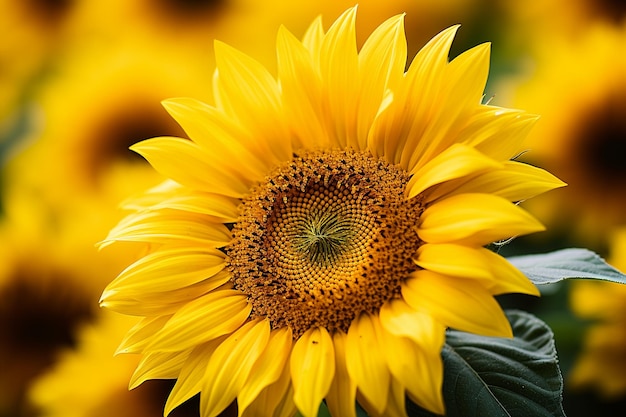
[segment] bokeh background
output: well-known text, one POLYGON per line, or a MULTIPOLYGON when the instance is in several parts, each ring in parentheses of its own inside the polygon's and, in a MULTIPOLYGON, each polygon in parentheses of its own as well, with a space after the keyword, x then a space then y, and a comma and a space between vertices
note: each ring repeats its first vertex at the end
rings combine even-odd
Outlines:
MULTIPOLYGON (((183 134, 159 104, 167 97, 190 96, 210 102, 215 38, 250 54, 274 71, 276 33, 281 23, 299 37, 316 15, 323 14, 326 25, 357 0, 281 1, 277 0, 0 0, 0 213, 0 417, 71 416, 159 417, 172 383, 168 381, 148 381, 129 393, 128 380, 140 381, 143 375, 132 375, 138 358, 112 355, 135 319, 101 311, 97 301, 104 286, 137 256, 135 247, 120 245, 98 252, 94 246, 123 215, 119 203, 162 180, 145 161, 128 150, 130 144, 154 136, 183 134)), ((492 70, 485 94, 491 104, 525 109, 542 117, 526 143, 528 151, 519 159, 548 169, 570 185, 522 204, 548 226, 547 232, 516 240, 501 249, 507 255, 542 252, 572 246, 590 248, 626 271, 626 2, 619 0, 361 0, 357 19, 359 42, 384 19, 404 11, 410 58, 434 34, 455 23, 462 25, 450 56, 488 40, 492 42, 492 70)), ((547 322, 554 331, 565 383, 564 406, 568 416, 621 415, 626 411, 626 286, 580 281, 548 287, 540 299, 502 297, 503 305, 528 309, 547 322)), ((173 416, 194 416, 199 412, 196 398, 174 411, 173 416)))

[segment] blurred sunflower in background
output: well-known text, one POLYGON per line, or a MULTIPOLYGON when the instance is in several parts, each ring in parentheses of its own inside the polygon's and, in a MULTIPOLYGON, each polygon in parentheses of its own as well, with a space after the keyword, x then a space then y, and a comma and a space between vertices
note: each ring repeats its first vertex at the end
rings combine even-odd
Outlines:
POLYGON ((489 335, 511 336, 510 326, 493 295, 509 292, 539 294, 532 284, 504 259, 482 246, 512 236, 544 230, 542 225, 514 203, 565 184, 543 170, 512 160, 536 117, 523 112, 482 104, 489 65, 489 44, 480 45, 448 62, 448 54, 457 26, 442 32, 422 48, 405 72, 407 51, 402 14, 380 24, 357 53, 354 7, 340 16, 326 32, 317 18, 300 41, 282 27, 277 40, 278 80, 254 59, 223 43, 216 43, 215 106, 193 99, 170 99, 163 103, 191 139, 168 137, 149 139, 132 147, 169 179, 129 205, 136 210, 113 229, 102 246, 128 241, 146 244, 146 254, 127 268, 105 289, 100 304, 115 311, 144 317, 120 346, 120 352, 143 354, 130 387, 149 379, 178 379, 165 405, 166 414, 200 392, 200 414, 215 417, 236 400, 239 415, 316 415, 324 398, 332 415, 355 416, 355 399, 371 415, 404 415, 404 394, 427 410, 443 414, 441 349, 447 327, 489 335))
MULTIPOLYGON (((582 318, 592 322, 585 335, 583 348, 567 380, 572 390, 578 393, 587 390, 593 391, 607 401, 612 402, 626 397, 626 286, 613 283, 580 281, 574 284, 571 294, 571 302, 573 311, 582 318)), ((621 228, 613 234, 610 249, 611 256, 608 261, 622 271, 626 271, 626 228, 621 228)))
POLYGON ((502 2, 501 8, 503 16, 511 23, 515 25, 515 30, 508 31, 511 36, 526 37, 536 42, 540 42, 548 37, 566 38, 575 39, 585 28, 598 24, 612 26, 620 26, 626 22, 626 5, 623 1, 605 0, 530 0, 523 2, 502 2))
MULTIPOLYGON (((498 85, 498 90, 511 95, 509 102, 542 115, 542 119, 529 136, 527 146, 531 150, 527 159, 534 163, 549 165, 556 175, 568 182, 571 186, 550 195, 540 201, 530 202, 528 207, 542 219, 552 225, 551 229, 562 234, 565 239, 606 252, 607 238, 612 229, 626 223, 626 166, 623 162, 626 152, 626 59, 622 51, 626 50, 626 22, 603 18, 604 13, 590 13, 592 9, 600 9, 602 5, 620 7, 616 2, 578 2, 572 2, 572 8, 562 8, 565 17, 553 20, 552 15, 535 14, 536 26, 521 25, 522 29, 542 28, 531 34, 531 30, 521 30, 531 44, 528 52, 530 60, 524 71, 498 85), (577 30, 569 32, 562 27, 573 23, 577 30), (584 12, 588 14, 584 25, 582 22, 584 12), (541 22, 546 22, 545 29, 541 22)), ((552 1, 544 3, 560 10, 562 2, 552 1)), ((531 23, 518 15, 518 22, 531 23)))
MULTIPOLYGON (((33 384, 30 390, 31 405, 36 414, 45 417, 104 417, 113 415, 117 417, 154 417, 162 414, 162 410, 173 383, 166 381, 151 381, 131 391, 127 387, 129 379, 140 358, 132 355, 115 356, 116 347, 130 327, 136 324, 138 319, 104 311, 99 314, 97 319, 80 327, 77 332, 77 348, 64 350, 56 363, 33 384)), ((197 416, 197 404, 191 403, 173 413, 172 417, 197 416)))
MULTIPOLYGON (((158 102, 167 95, 195 91, 202 95, 203 86, 198 80, 205 75, 190 65, 184 68, 172 65, 181 55, 150 44, 132 44, 125 48, 110 48, 99 43, 98 47, 73 55, 58 63, 55 73, 49 75, 48 83, 39 90, 36 101, 42 115, 41 126, 31 138, 25 138, 26 146, 6 165, 5 173, 12 180, 6 184, 7 193, 29 190, 40 198, 46 206, 67 208, 68 202, 78 199, 102 198, 107 176, 113 171, 140 170, 144 162, 127 149, 131 144, 155 134, 178 134, 180 130, 177 125, 171 122, 158 102)), ((116 184, 118 197, 133 191, 123 184, 116 184)), ((146 169, 145 176, 156 177, 146 169)), ((211 91, 206 83, 203 90, 211 91)))
POLYGON ((80 269, 85 266, 75 260, 65 263, 65 257, 59 256, 57 243, 62 243, 47 234, 35 229, 33 223, 37 221, 35 208, 28 208, 29 220, 25 226, 4 222, 0 226, 0 255, 2 262, 0 273, 0 383, 0 415, 23 415, 27 386, 34 377, 55 360, 55 349, 71 346, 75 342, 74 331, 78 324, 89 319, 96 310, 79 280, 86 278, 80 269))

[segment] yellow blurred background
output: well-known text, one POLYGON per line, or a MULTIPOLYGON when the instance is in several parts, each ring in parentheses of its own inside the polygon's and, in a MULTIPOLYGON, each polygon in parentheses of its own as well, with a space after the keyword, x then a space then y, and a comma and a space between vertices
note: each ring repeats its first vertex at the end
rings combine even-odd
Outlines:
MULTIPOLYGON (((164 98, 186 96, 212 101, 213 40, 221 40, 255 57, 273 71, 275 67, 275 35, 282 24, 299 37, 318 14, 328 24, 357 0, 286 1, 217 0, 0 0, 0 216, 0 416, 160 416, 171 382, 149 381, 130 393, 126 390, 138 358, 112 355, 134 319, 101 312, 97 304, 102 288, 136 256, 133 246, 96 251, 95 245, 124 214, 117 208, 124 199, 158 183, 162 179, 140 158, 127 149, 131 144, 153 136, 184 134, 159 105, 164 98)), ((486 41, 492 41, 492 74, 484 95, 492 104, 525 109, 543 117, 526 142, 528 151, 519 158, 543 167, 570 184, 525 206, 547 225, 549 232, 514 242, 506 248, 510 255, 573 246, 587 247, 609 258, 617 267, 626 267, 626 2, 604 0, 528 0, 523 2, 487 0, 360 0, 357 21, 358 40, 361 44, 373 28, 392 15, 405 12, 409 60, 429 38, 452 24, 462 24, 451 55, 486 41)), ((579 282, 552 287, 541 300, 526 305, 554 328, 565 381, 565 408, 567 415, 620 415, 626 408, 626 290, 608 284, 579 282)), ((198 415, 193 399, 171 415, 176 416, 198 415)))

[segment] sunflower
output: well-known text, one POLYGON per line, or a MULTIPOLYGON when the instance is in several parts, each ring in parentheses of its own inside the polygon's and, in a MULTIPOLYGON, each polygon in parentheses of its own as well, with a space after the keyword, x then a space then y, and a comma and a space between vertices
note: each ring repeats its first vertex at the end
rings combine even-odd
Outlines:
POLYGON ((0 369, 0 415, 22 415, 25 395, 29 383, 44 369, 54 362, 56 349, 74 344, 73 332, 75 325, 91 318, 95 306, 79 285, 76 268, 61 261, 51 253, 52 242, 44 238, 32 236, 28 231, 3 221, 0 225, 0 256, 2 263, 0 270, 0 369))
POLYGON ((533 163, 549 164, 556 175, 566 180, 571 186, 529 206, 541 218, 565 229, 577 239, 599 246, 599 238, 606 235, 616 226, 626 223, 626 196, 623 185, 626 178, 626 165, 622 162, 626 151, 626 122, 623 116, 626 111, 626 58, 614 52, 626 49, 626 24, 619 28, 606 25, 595 25, 579 32, 576 40, 551 37, 537 42, 534 55, 536 67, 524 80, 511 83, 516 105, 541 113, 544 118, 528 137, 527 144, 532 150, 533 163))
POLYGON ((541 169, 510 160, 537 116, 481 103, 489 65, 489 44, 479 45, 448 62, 448 51, 458 27, 452 27, 435 36, 417 55, 405 73, 406 47, 402 14, 386 20, 371 35, 358 52, 355 37, 356 8, 347 9, 326 32, 317 18, 300 41, 283 27, 277 37, 278 77, 274 78, 259 62, 220 41, 215 44, 214 106, 186 97, 163 102, 191 139, 167 137, 149 139, 131 147, 169 179, 127 206, 136 210, 114 228, 100 246, 126 241, 145 243, 147 253, 122 272, 103 292, 101 306, 143 318, 118 349, 122 352, 143 354, 131 382, 132 388, 151 378, 178 379, 165 406, 166 414, 199 392, 202 416, 215 416, 235 401, 239 415, 316 416, 323 399, 334 416, 355 416, 355 399, 371 415, 404 415, 405 394, 421 407, 443 414, 441 350, 447 327, 488 335, 510 337, 512 328, 492 295, 508 292, 539 294, 534 285, 504 259, 482 246, 544 227, 515 203, 564 184, 541 169))
MULTIPOLYGON (((120 417, 148 417, 158 415, 172 386, 171 381, 152 381, 133 391, 127 391, 128 380, 139 359, 134 355, 119 357, 114 355, 118 339, 123 337, 129 326, 136 324, 137 318, 117 314, 102 310, 95 321, 79 328, 77 332, 77 346, 73 349, 66 349, 62 351, 57 362, 31 384, 28 395, 31 408, 37 411, 37 415, 48 417, 101 417, 114 415, 120 417)), ((187 407, 184 413, 176 413, 177 416, 192 416, 193 407, 187 407)))
MULTIPOLYGON (((626 394, 626 286, 617 283, 586 281, 574 282, 570 296, 572 309, 579 317, 594 321, 585 336, 582 350, 566 380, 572 389, 592 388, 607 399, 623 398, 626 394)), ((626 271, 626 228, 621 228, 613 234, 611 244, 611 255, 608 261, 622 271, 626 271)))
POLYGON ((127 149, 133 143, 157 135, 180 135, 184 133, 158 103, 171 95, 196 93, 210 97, 210 85, 199 65, 180 68, 171 63, 188 59, 187 51, 179 51, 145 41, 135 40, 108 45, 99 40, 91 39, 80 46, 76 45, 58 58, 55 69, 37 91, 32 101, 39 111, 41 118, 28 137, 24 137, 24 144, 7 163, 6 174, 12 180, 5 186, 8 193, 38 193, 44 205, 67 210, 68 202, 86 198, 101 199, 112 171, 126 171, 137 177, 143 171, 144 185, 118 183, 118 199, 154 185, 162 180, 142 159, 127 149))

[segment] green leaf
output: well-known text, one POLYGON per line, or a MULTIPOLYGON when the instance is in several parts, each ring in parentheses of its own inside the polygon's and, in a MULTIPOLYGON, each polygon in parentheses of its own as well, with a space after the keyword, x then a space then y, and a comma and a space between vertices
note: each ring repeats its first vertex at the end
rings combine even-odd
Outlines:
POLYGON ((331 417, 330 413, 325 403, 323 401, 320 405, 319 414, 318 412, 318 417, 331 417))
MULTIPOLYGON (((563 385, 552 333, 548 326, 531 314, 519 311, 509 311, 507 315, 511 323, 514 334, 513 338, 503 338, 487 337, 456 331, 449 331, 442 355, 444 363, 444 374, 443 391, 447 417, 518 416, 565 416, 562 406, 562 393, 563 385)), ((407 406, 408 415, 423 417, 435 415, 409 402, 407 406)))
POLYGON ((626 275, 609 265, 599 256, 593 252, 586 249, 570 248, 544 254, 518 256, 507 258, 510 262, 520 270, 534 283, 538 285, 555 283, 565 279, 580 278, 604 280, 622 283, 626 283, 626 275))

